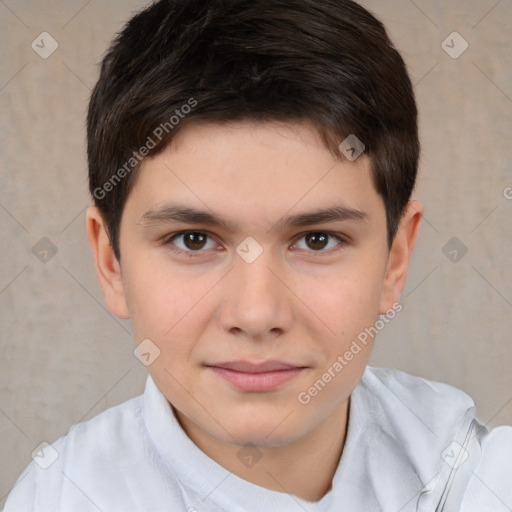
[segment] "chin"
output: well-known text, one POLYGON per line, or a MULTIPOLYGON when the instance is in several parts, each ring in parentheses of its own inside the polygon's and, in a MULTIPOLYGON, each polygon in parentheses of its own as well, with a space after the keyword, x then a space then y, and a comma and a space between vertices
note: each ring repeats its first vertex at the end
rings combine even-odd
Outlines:
POLYGON ((230 422, 228 430, 231 435, 225 440, 232 444, 241 446, 250 444, 264 448, 271 448, 286 445, 298 439, 307 432, 303 425, 300 429, 290 422, 283 422, 283 416, 276 418, 267 417, 262 421, 256 421, 250 418, 246 421, 242 421, 230 422))

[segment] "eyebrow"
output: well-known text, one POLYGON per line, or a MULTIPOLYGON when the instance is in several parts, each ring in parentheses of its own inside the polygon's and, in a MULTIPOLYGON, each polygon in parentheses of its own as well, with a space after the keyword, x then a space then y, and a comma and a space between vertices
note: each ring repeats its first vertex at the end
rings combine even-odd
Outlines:
MULTIPOLYGON (((177 222, 181 222, 189 224, 202 224, 212 227, 223 228, 231 233, 235 232, 238 224, 232 224, 221 216, 208 211, 177 204, 166 204, 157 209, 151 209, 142 215, 138 223, 143 226, 147 226, 177 222)), ((340 205, 329 207, 301 213, 284 217, 274 225, 272 229, 284 230, 288 228, 308 226, 322 223, 340 221, 368 221, 368 215, 366 212, 340 205)))

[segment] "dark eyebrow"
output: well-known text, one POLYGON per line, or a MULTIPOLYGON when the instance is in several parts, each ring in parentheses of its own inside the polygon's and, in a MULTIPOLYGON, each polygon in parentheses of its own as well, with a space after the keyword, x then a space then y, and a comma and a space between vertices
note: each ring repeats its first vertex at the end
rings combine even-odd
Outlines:
POLYGON ((181 222, 191 224, 202 224, 214 227, 223 227, 228 231, 233 232, 233 230, 227 222, 219 216, 208 211, 176 204, 167 204, 155 210, 150 210, 142 215, 138 223, 144 226, 156 224, 162 224, 174 222, 181 222))
MULTIPOLYGON (((139 221, 139 224, 145 226, 157 224, 162 224, 174 222, 181 222, 191 224, 201 224, 213 227, 221 227, 232 233, 236 230, 238 224, 232 225, 220 216, 212 213, 208 211, 176 204, 167 204, 155 210, 150 210, 143 214, 139 221)), ((359 221, 368 219, 368 215, 366 212, 343 206, 334 206, 289 216, 285 217, 276 223, 272 229, 278 229, 282 230, 292 227, 301 227, 328 222, 356 220, 359 221)))
POLYGON ((366 212, 343 206, 333 206, 325 208, 285 217, 276 224, 273 229, 285 229, 289 227, 300 227, 307 226, 329 222, 357 220, 358 221, 365 221, 369 218, 366 212))

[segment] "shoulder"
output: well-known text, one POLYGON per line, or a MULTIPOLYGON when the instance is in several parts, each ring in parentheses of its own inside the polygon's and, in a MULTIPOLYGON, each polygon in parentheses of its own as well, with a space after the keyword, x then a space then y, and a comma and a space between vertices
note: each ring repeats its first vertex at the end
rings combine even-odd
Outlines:
POLYGON ((133 447, 134 440, 141 438, 140 434, 143 432, 142 397, 140 396, 106 410, 89 420, 73 425, 66 435, 57 440, 53 446, 59 453, 60 465, 67 465, 71 459, 76 464, 79 459, 84 465, 93 460, 106 459, 117 453, 125 447, 128 440, 133 447))
POLYGON ((410 415, 434 430, 442 432, 443 430, 453 428, 467 411, 475 406, 473 399, 463 391, 451 385, 417 376, 396 369, 367 366, 361 381, 361 386, 364 390, 383 411, 390 410, 394 411, 403 410, 406 417, 410 415))
POLYGON ((145 451, 144 440, 145 432, 142 415, 142 397, 137 397, 109 409, 89 420, 72 426, 68 433, 51 444, 46 443, 33 455, 33 459, 18 479, 7 500, 4 512, 13 512, 19 510, 57 511, 65 509, 69 501, 77 509, 89 510, 91 503, 90 496, 98 493, 98 489, 107 485, 109 481, 121 479, 133 469, 133 464, 140 463, 145 451), (101 467, 101 476, 97 471, 101 467))
POLYGON ((367 386, 376 390, 383 390, 382 385, 391 390, 398 390, 406 396, 412 398, 416 398, 418 394, 434 399, 442 401, 451 400, 455 399, 464 401, 467 405, 473 406, 474 402, 472 398, 463 391, 455 387, 445 383, 410 374, 401 370, 390 368, 367 366, 362 379, 367 386))
POLYGON ((478 439, 478 447, 480 454, 479 461, 472 470, 460 508, 461 512, 479 512, 483 510, 491 510, 495 512, 510 512, 512 506, 512 426, 497 426, 490 431, 486 430, 485 434, 478 439))
POLYGON ((424 478, 438 470, 443 461, 443 452, 461 431, 468 429, 471 421, 474 417, 474 401, 464 392, 452 386, 409 374, 400 370, 367 366, 359 384, 354 391, 355 398, 354 402, 360 402, 362 407, 371 412, 372 434, 373 449, 378 451, 387 450, 382 456, 384 461, 388 456, 399 456, 409 464, 414 472, 424 478))
POLYGON ((484 510, 512 511, 512 426, 502 426, 489 430, 477 421, 474 400, 463 391, 450 385, 416 376, 394 369, 372 367, 368 366, 361 380, 361 392, 372 407, 377 425, 376 432, 382 432, 381 438, 391 438, 410 462, 415 472, 420 475, 424 486, 421 499, 423 506, 432 505, 437 510, 459 510, 463 512, 480 512, 484 510))

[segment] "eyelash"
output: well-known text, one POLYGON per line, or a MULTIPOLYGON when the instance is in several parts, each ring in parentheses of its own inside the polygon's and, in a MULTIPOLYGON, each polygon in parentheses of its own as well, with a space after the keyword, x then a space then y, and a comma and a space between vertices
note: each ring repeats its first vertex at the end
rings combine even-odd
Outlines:
MULTIPOLYGON (((192 233, 198 233, 196 234, 206 235, 209 239, 214 240, 208 232, 196 230, 187 230, 172 234, 165 238, 161 243, 162 246, 166 246, 173 252, 179 254, 184 254, 191 258, 200 256, 207 251, 201 249, 196 251, 187 250, 187 251, 177 248, 173 243, 176 238, 192 233)), ((306 251, 315 254, 330 254, 334 251, 339 250, 344 246, 348 244, 348 242, 346 238, 340 235, 327 231, 307 231, 297 235, 294 244, 295 245, 309 234, 320 234, 325 235, 338 241, 339 243, 336 247, 328 250, 319 250, 317 251, 311 250, 306 251)))

